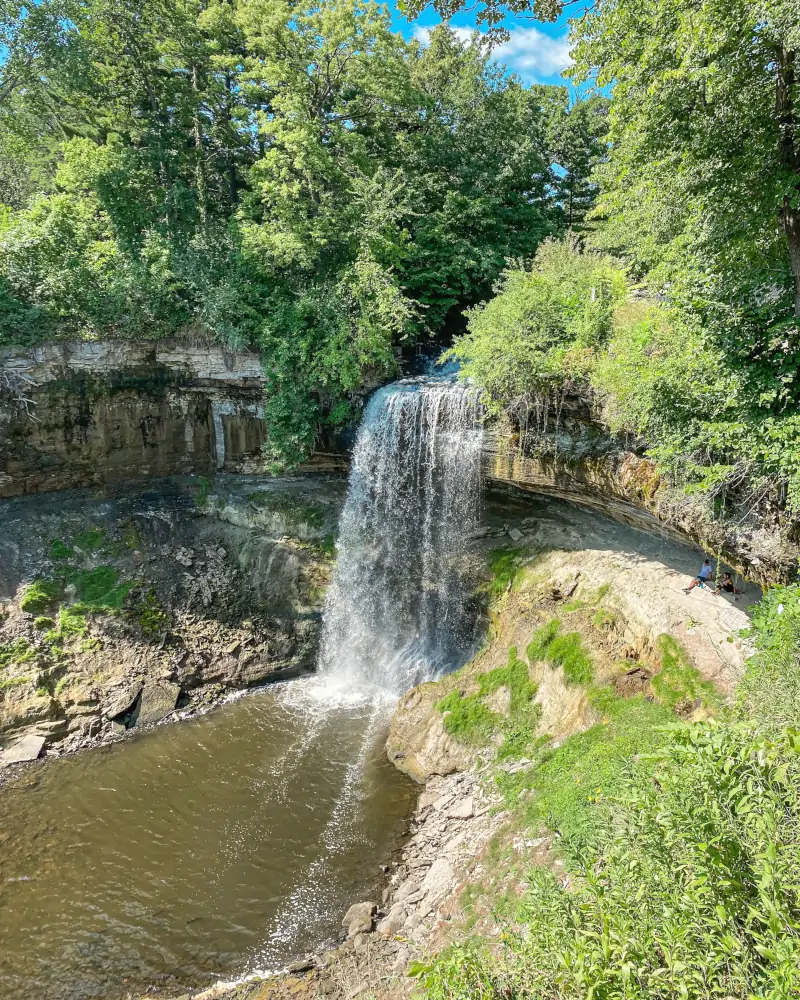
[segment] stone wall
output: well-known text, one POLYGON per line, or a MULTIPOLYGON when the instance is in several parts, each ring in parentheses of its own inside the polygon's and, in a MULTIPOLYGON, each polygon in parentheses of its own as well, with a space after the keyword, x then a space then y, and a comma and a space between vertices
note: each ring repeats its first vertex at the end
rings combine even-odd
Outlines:
POLYGON ((180 473, 208 474, 221 469, 234 472, 260 471, 264 430, 261 367, 256 353, 228 351, 218 345, 194 346, 176 341, 55 343, 32 348, 0 348, 0 497, 180 473))

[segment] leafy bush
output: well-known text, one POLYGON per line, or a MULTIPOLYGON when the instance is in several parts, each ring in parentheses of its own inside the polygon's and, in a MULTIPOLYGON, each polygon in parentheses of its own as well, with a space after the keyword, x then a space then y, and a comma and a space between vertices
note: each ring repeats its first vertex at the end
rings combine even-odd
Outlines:
POLYGON ((495 289, 495 298, 468 312, 468 333, 457 340, 449 355, 460 361, 462 375, 484 388, 488 405, 496 412, 572 379, 583 379, 584 355, 608 340, 614 308, 627 293, 625 274, 619 263, 604 255, 580 251, 577 243, 568 239, 561 242, 546 241, 537 252, 530 269, 518 264, 508 267, 495 289))

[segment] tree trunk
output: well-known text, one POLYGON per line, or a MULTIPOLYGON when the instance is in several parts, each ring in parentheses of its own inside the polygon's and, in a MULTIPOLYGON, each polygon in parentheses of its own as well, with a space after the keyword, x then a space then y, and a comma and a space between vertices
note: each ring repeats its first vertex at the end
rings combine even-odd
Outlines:
POLYGON ((794 284, 794 317, 800 321, 800 136, 793 98, 799 84, 796 70, 797 52, 781 48, 778 59, 776 98, 776 110, 779 128, 779 156, 781 167, 788 177, 781 208, 781 222, 786 237, 790 263, 794 284))

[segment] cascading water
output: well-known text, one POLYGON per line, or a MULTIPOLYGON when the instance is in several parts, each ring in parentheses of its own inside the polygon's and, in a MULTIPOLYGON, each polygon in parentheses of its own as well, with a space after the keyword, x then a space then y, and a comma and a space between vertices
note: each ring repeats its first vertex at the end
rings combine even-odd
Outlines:
POLYGON ((476 392, 450 378, 407 379, 378 390, 368 405, 358 431, 345 504, 340 518, 336 568, 324 611, 318 678, 288 685, 283 697, 287 707, 301 708, 307 728, 291 766, 302 767, 302 757, 339 728, 355 723, 361 734, 360 747, 341 771, 342 780, 320 839, 320 852, 291 890, 266 935, 266 943, 257 959, 259 969, 269 968, 304 926, 324 915, 334 923, 339 917, 331 890, 344 855, 370 850, 361 821, 368 792, 364 782, 367 765, 385 757, 383 742, 394 698, 413 685, 463 663, 476 639, 475 579, 466 541, 478 524, 482 505, 481 460, 482 434, 481 410, 476 392))
POLYGON ((481 459, 482 429, 477 392, 447 377, 403 380, 379 390, 370 401, 360 426, 354 452, 346 503, 341 516, 336 570, 325 608, 319 670, 322 675, 350 685, 373 686, 396 695, 458 663, 474 641, 475 614, 465 538, 478 524, 481 506, 481 459))

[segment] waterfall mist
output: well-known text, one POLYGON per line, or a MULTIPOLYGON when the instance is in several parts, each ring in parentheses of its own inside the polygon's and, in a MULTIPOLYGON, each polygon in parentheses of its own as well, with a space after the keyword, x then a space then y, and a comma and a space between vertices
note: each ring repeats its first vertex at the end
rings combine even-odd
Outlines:
POLYGON ((475 584, 466 547, 466 537, 478 525, 481 507, 481 414, 476 391, 450 380, 422 378, 402 381, 379 390, 370 402, 361 421, 353 457, 346 502, 341 516, 335 573, 325 606, 319 673, 361 686, 366 683, 395 694, 462 662, 475 640, 475 584))

